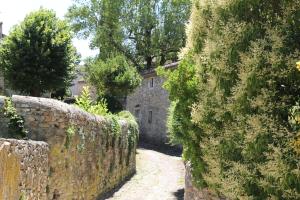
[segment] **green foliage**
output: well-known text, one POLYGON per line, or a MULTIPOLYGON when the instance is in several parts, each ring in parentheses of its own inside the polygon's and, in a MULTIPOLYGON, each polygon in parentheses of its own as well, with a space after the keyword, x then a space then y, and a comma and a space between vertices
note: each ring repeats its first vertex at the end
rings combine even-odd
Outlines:
POLYGON ((93 102, 90 95, 89 87, 84 87, 81 95, 77 98, 76 99, 76 105, 82 109, 90 113, 98 115, 104 115, 102 116, 109 114, 108 111, 106 102, 103 99, 99 101, 95 104, 93 102))
MULTIPOLYGON (((292 109, 290 118, 290 109, 300 100, 300 74, 294 66, 299 56, 300 42, 300 2, 285 0, 269 1, 219 0, 209 1, 195 0, 187 32, 187 44, 181 55, 187 58, 192 58, 196 71, 196 88, 179 81, 188 73, 183 71, 167 88, 170 92, 171 100, 175 100, 171 123, 177 125, 171 131, 179 130, 174 137, 184 145, 184 158, 192 162, 193 176, 198 186, 211 188, 217 193, 222 194, 231 199, 300 199, 300 158, 297 150, 300 145, 296 119, 297 107, 292 109), (181 115, 180 109, 192 112, 191 118, 187 115, 181 115), (190 128, 180 128, 192 122, 198 127, 190 128), (173 99, 172 90, 178 98, 173 99), (197 94, 195 100, 193 93, 197 94)), ((174 80, 171 72, 171 77, 169 81, 174 80)), ((183 66, 187 70, 189 65, 183 66)))
MULTIPOLYGON (((108 112, 105 101, 99 102, 95 105, 93 105, 90 95, 88 87, 85 87, 80 97, 76 99, 76 105, 82 109, 93 114, 100 115, 104 116, 107 122, 103 126, 103 132, 108 136, 112 136, 114 140, 120 137, 122 129, 119 120, 125 120, 128 125, 128 132, 126 136, 128 143, 128 150, 129 148, 128 157, 132 152, 133 147, 137 144, 138 138, 138 125, 134 116, 130 112, 126 111, 122 111, 115 115, 108 112)), ((66 147, 70 145, 70 139, 73 135, 73 128, 69 127, 68 131, 67 129, 66 147)), ((81 152, 84 148, 84 134, 79 132, 79 134, 81 137, 82 143, 76 148, 81 152)), ((129 156, 127 160, 129 161, 129 156)))
POLYGON ((13 138, 19 139, 23 139, 27 138, 28 131, 24 128, 24 119, 23 117, 18 115, 16 110, 13 104, 11 99, 5 99, 3 110, 4 116, 9 119, 8 126, 9 136, 13 138))
POLYGON ((124 56, 116 56, 112 58, 105 61, 99 60, 89 63, 87 69, 86 69, 89 82, 96 87, 99 95, 105 95, 109 94, 115 97, 123 97, 127 95, 131 92, 138 86, 141 84, 141 77, 135 68, 129 64, 124 56))
POLYGON ((157 0, 152 1, 146 0, 135 1, 135 0, 79 0, 74 2, 67 15, 73 26, 75 32, 81 37, 86 38, 91 37, 92 41, 91 46, 98 49, 100 53, 99 57, 104 60, 118 54, 125 56, 134 66, 140 68, 145 66, 149 68, 157 64, 163 65, 167 60, 176 60, 178 52, 185 42, 185 36, 184 32, 186 23, 189 15, 190 5, 190 0, 165 0, 161 1, 157 0))
POLYGON ((300 108, 299 103, 295 103, 297 104, 290 109, 289 122, 294 130, 297 131, 299 131, 300 129, 300 108))
MULTIPOLYGON (((291 142, 291 145, 294 151, 299 155, 300 155, 300 107, 298 102, 295 107, 294 105, 290 111, 290 114, 289 121, 293 129, 294 130, 298 132, 298 133, 291 142)), ((298 67, 300 64, 300 62, 299 64, 298 67)))
POLYGON ((139 130, 137 122, 135 117, 128 111, 120 111, 117 116, 121 119, 126 121, 128 125, 128 138, 129 150, 131 150, 134 145, 136 145, 138 141, 139 137, 139 130))
POLYGON ((26 200, 26 198, 24 192, 22 192, 19 198, 19 200, 26 200))
POLYGON ((121 134, 121 127, 118 121, 120 119, 116 116, 114 115, 109 115, 106 117, 107 123, 103 128, 104 132, 108 135, 111 135, 118 138, 121 134))
POLYGON ((168 131, 171 142, 176 143, 184 143, 186 139, 185 133, 190 131, 192 132, 196 128, 191 121, 191 109, 192 105, 196 102, 198 93, 197 87, 199 82, 196 76, 196 70, 195 65, 191 57, 186 57, 188 58, 182 60, 179 65, 174 71, 166 70, 162 67, 157 68, 158 75, 162 76, 167 79, 164 83, 163 87, 169 91, 169 97, 172 102, 169 111, 167 122, 168 131))
POLYGON ((70 148, 71 142, 72 139, 75 134, 75 129, 74 125, 70 125, 72 126, 69 126, 66 133, 66 137, 65 148, 68 149, 70 148))
POLYGON ((53 11, 41 8, 40 10, 33 12, 26 16, 23 22, 19 25, 15 26, 7 37, 5 37, 1 43, 0 50, 0 65, 4 72, 4 76, 12 89, 13 89, 32 96, 39 96, 45 92, 50 92, 68 87, 73 78, 74 67, 77 60, 76 50, 72 45, 72 36, 69 28, 66 22, 58 19, 53 11))
POLYGON ((163 76, 166 80, 163 86, 169 93, 169 97, 172 103, 170 107, 167 120, 168 136, 173 144, 182 144, 184 148, 183 155, 184 159, 190 161, 193 168, 193 174, 200 179, 194 179, 196 183, 201 186, 206 186, 202 178, 202 173, 205 167, 202 160, 202 153, 199 149, 199 143, 200 139, 197 133, 201 130, 192 122, 192 118, 191 114, 193 105, 197 100, 199 93, 198 87, 200 82, 199 78, 196 74, 196 66, 191 55, 186 55, 186 58, 182 59, 177 68, 171 71, 170 70, 166 70, 162 67, 157 68, 158 75, 163 76))
POLYGON ((139 138, 139 130, 138 125, 134 116, 128 111, 122 111, 118 113, 118 117, 121 119, 126 120, 126 121, 128 125, 127 141, 128 143, 128 152, 126 160, 127 165, 129 164, 130 158, 131 157, 133 148, 136 146, 139 138))
POLYGON ((124 56, 119 55, 105 61, 100 59, 94 60, 90 60, 87 64, 86 73, 87 71, 87 78, 91 84, 97 89, 97 93, 100 98, 104 98, 108 105, 107 107, 110 111, 115 113, 123 109, 123 104, 122 100, 137 87, 141 84, 141 77, 136 69, 128 62, 124 56))

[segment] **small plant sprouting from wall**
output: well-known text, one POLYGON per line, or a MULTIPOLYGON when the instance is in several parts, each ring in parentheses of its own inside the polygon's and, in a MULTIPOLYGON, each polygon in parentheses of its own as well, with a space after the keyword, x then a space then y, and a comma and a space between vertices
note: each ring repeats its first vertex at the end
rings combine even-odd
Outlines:
POLYGON ((80 138, 80 144, 77 145, 77 149, 79 153, 82 153, 85 148, 85 135, 83 129, 84 128, 80 128, 78 134, 80 138))
POLYGON ((66 137, 65 148, 68 149, 70 148, 71 142, 72 139, 75 134, 75 129, 74 125, 70 125, 72 126, 69 126, 66 132, 66 137))
POLYGON ((80 97, 76 98, 76 105, 80 108, 88 112, 96 115, 100 115, 104 116, 108 114, 109 114, 107 107, 107 104, 104 99, 101 100, 95 103, 96 102, 93 102, 91 97, 89 87, 84 87, 82 93, 80 97))
POLYGON ((3 110, 4 116, 9 119, 8 126, 8 128, 9 136, 16 139, 23 139, 27 138, 28 131, 25 129, 24 124, 24 119, 23 117, 18 115, 16 110, 10 98, 6 98, 4 103, 3 110))
POLYGON ((22 192, 20 196, 19 200, 26 200, 26 198, 24 192, 22 192))

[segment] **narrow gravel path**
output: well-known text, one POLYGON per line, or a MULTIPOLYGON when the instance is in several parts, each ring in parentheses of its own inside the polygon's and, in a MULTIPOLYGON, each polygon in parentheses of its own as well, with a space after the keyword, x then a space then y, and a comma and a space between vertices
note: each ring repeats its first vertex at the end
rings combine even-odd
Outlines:
POLYGON ((106 200, 183 200, 184 186, 184 166, 181 157, 169 155, 162 153, 158 152, 154 150, 143 148, 139 148, 137 151, 137 173, 116 192, 110 197, 106 200))

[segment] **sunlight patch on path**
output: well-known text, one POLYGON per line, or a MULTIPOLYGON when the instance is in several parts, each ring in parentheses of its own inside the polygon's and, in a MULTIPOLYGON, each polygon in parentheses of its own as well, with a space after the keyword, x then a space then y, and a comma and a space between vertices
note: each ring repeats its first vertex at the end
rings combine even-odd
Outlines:
POLYGON ((180 157, 172 156, 168 155, 152 150, 140 148, 137 151, 137 173, 126 183, 116 192, 109 198, 106 200, 183 200, 184 176, 184 166, 182 161, 180 157))

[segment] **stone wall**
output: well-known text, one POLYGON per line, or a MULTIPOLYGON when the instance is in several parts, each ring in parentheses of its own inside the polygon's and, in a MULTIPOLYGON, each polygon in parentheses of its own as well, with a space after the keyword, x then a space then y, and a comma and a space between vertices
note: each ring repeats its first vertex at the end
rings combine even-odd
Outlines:
POLYGON ((0 139, 0 199, 7 200, 17 200, 21 199, 23 200, 27 199, 34 200, 43 200, 47 199, 48 171, 48 145, 44 142, 14 140, 0 139))
MULTIPOLYGON (((49 157, 49 183, 47 193, 48 199, 60 199, 65 200, 86 199, 84 200, 96 199, 106 192, 117 186, 123 180, 135 172, 135 153, 136 145, 132 146, 129 145, 129 136, 128 124, 124 121, 119 121, 122 130, 119 137, 109 130, 112 125, 111 122, 102 117, 93 115, 73 106, 51 99, 16 96, 12 96, 12 100, 19 114, 23 116, 25 120, 25 127, 29 132, 29 138, 33 140, 44 141, 48 143, 50 148, 49 157)), ((6 135, 4 127, 1 135, 6 135)), ((0 122, 0 128, 6 125, 0 122)))
POLYGON ((210 191, 211 190, 205 189, 199 189, 193 185, 192 179, 191 168, 190 163, 186 163, 185 166, 186 170, 185 171, 185 189, 184 200, 226 200, 226 198, 220 197, 210 191))

